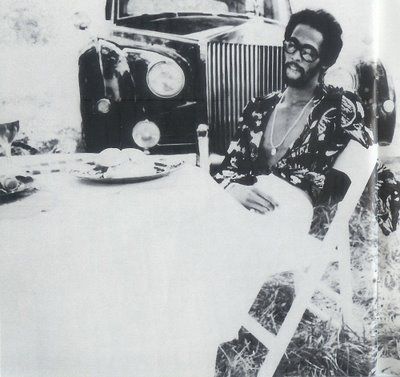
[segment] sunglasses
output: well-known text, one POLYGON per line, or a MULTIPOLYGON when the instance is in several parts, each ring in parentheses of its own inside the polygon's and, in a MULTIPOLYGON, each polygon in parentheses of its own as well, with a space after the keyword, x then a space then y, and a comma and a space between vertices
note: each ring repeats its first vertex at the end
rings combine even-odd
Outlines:
POLYGON ((293 54, 297 51, 300 51, 300 55, 305 61, 310 63, 314 62, 319 58, 319 54, 317 50, 313 47, 309 45, 301 45, 297 40, 293 39, 288 39, 290 40, 284 40, 283 43, 283 48, 285 52, 289 54, 293 54))

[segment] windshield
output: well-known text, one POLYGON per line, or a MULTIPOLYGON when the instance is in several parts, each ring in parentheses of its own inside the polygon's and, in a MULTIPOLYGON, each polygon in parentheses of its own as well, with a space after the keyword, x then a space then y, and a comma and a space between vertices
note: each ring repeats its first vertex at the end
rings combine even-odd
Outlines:
POLYGON ((247 15, 256 15, 271 18, 277 18, 276 11, 274 11, 272 4, 273 0, 162 0, 119 0, 119 18, 132 17, 139 16, 144 14, 177 13, 206 13, 210 14, 233 13, 237 13, 247 15))

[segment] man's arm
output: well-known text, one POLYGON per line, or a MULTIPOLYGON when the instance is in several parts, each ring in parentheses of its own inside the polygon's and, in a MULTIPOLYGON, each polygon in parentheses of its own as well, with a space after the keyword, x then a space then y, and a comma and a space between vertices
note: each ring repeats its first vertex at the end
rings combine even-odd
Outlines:
POLYGON ((359 98, 355 93, 345 91, 343 94, 341 99, 340 120, 340 131, 350 140, 354 140, 366 148, 367 148, 373 144, 373 135, 371 129, 365 124, 364 115, 364 110, 359 98))
POLYGON ((338 104, 339 110, 339 118, 337 122, 337 129, 335 134, 338 142, 347 145, 339 155, 334 165, 326 172, 324 185, 315 202, 316 205, 326 205, 330 206, 340 202, 344 197, 351 183, 350 176, 355 172, 351 169, 363 167, 355 167, 348 163, 351 159, 351 156, 355 156, 367 154, 366 149, 373 144, 373 136, 371 130, 364 124, 364 112, 363 107, 357 95, 351 92, 346 91, 340 96, 340 100, 338 104))
POLYGON ((254 120, 251 115, 255 109, 255 100, 251 100, 245 107, 239 120, 236 132, 229 146, 222 163, 214 177, 214 178, 222 187, 227 188, 230 184, 235 182, 242 183, 251 184, 251 165, 249 147, 250 137, 250 133, 254 126, 254 120))
POLYGON ((245 207, 250 210, 253 210, 259 213, 264 213, 274 210, 278 204, 275 200, 265 193, 253 186, 255 182, 255 177, 253 177, 250 147, 251 131, 255 129, 255 120, 253 114, 256 110, 257 104, 257 100, 253 99, 247 105, 243 111, 242 116, 240 117, 236 134, 231 142, 221 166, 213 178, 219 183, 236 199, 245 207))

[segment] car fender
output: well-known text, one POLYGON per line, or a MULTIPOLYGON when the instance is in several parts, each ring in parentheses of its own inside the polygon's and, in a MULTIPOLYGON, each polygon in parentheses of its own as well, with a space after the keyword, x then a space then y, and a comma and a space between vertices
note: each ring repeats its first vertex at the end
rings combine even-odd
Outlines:
POLYGON ((132 119, 138 119, 143 118, 142 111, 136 103, 136 97, 135 86, 124 51, 112 43, 96 38, 79 57, 79 79, 81 102, 82 126, 87 152, 98 152, 107 146, 101 142, 106 139, 108 146, 121 147, 122 140, 131 140, 132 119))

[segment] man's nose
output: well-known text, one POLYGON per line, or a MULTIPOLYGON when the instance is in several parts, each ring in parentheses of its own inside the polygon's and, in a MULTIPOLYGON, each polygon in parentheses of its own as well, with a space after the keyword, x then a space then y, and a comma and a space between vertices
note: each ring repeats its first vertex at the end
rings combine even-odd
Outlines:
POLYGON ((300 51, 300 49, 297 49, 292 55, 292 59, 300 62, 302 59, 300 51))

